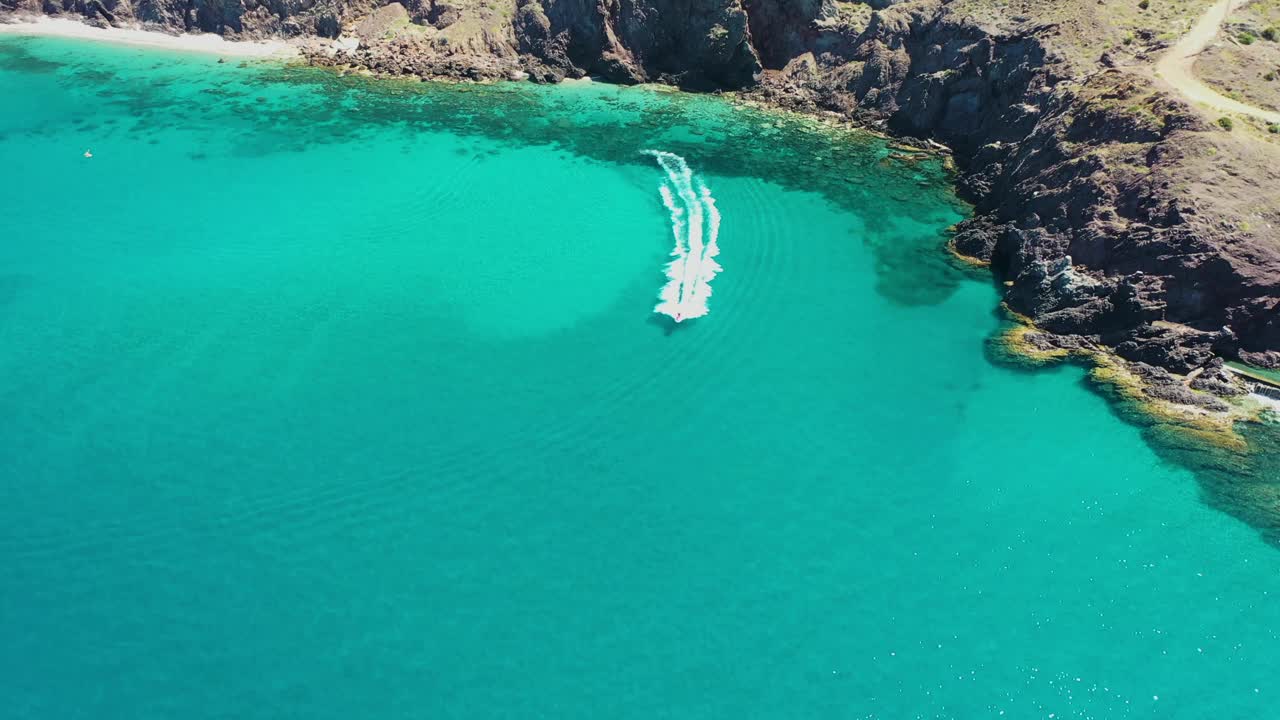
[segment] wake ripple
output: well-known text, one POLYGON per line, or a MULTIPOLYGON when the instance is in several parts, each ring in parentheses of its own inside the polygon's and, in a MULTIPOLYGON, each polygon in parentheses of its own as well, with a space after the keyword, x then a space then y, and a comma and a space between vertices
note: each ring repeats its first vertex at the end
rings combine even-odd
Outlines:
POLYGON ((655 312, 670 316, 677 322, 707 315, 709 311, 707 302, 711 295, 710 281, 723 269, 714 259, 720 252, 717 244, 721 218, 710 190, 701 180, 695 178, 685 159, 673 153, 647 149, 644 154, 654 157, 668 176, 658 190, 670 213, 675 244, 671 255, 674 259, 666 267, 668 282, 661 290, 655 312))

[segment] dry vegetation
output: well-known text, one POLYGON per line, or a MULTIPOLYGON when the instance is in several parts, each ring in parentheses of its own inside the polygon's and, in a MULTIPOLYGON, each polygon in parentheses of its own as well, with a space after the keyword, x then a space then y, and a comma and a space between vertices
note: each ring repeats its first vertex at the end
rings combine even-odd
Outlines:
POLYGON ((1212 5, 1212 0, 1072 0, 955 0, 950 7, 972 17, 985 26, 1004 31, 1038 27, 1037 34, 1084 68, 1091 67, 1107 52, 1119 63, 1123 64, 1145 54, 1162 48, 1189 29, 1205 10, 1212 5))
POLYGON ((368 41, 402 38, 422 38, 443 49, 452 48, 460 52, 485 52, 489 39, 508 35, 515 4, 512 0, 438 0, 433 3, 394 3, 383 6, 368 16, 350 24, 346 31, 368 41))
POLYGON ((1195 70, 1198 76, 1226 96, 1270 110, 1280 110, 1280 0, 1259 0, 1237 10, 1232 14, 1215 44, 1196 61, 1195 70))
POLYGON ((869 22, 873 11, 870 6, 862 2, 853 2, 845 0, 839 0, 834 3, 836 10, 835 16, 822 22, 820 26, 827 29, 858 32, 865 28, 869 22))

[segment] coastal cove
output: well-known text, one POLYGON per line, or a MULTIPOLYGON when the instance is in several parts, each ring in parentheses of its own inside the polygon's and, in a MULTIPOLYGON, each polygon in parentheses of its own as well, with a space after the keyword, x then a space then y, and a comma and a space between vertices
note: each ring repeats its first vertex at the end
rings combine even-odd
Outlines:
POLYGON ((53 39, 0 37, 0 164, 15 181, 0 198, 7 239, 0 254, 0 557, 10 591, 0 595, 0 699, 15 718, 272 718, 285 706, 305 718, 546 717, 1264 717, 1276 703, 1269 662, 1280 649, 1280 555, 1213 483, 1203 446, 1161 441, 1070 364, 1028 371, 992 361, 992 340, 1008 327, 990 278, 964 270, 945 251, 950 228, 968 215, 939 156, 897 150, 886 139, 692 94, 593 83, 462 85, 376 80, 319 69, 53 39), (721 265, 708 317, 675 327, 652 316, 673 232, 649 149, 680 155, 706 184, 723 216, 721 265))

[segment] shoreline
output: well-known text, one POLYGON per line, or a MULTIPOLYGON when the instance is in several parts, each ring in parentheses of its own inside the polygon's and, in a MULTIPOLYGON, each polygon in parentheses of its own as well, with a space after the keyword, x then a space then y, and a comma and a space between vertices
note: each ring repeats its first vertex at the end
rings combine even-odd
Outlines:
POLYGON ((37 15, 23 16, 14 15, 0 19, 0 35, 11 35, 49 37, 95 41, 122 45, 241 58, 288 59, 300 56, 299 49, 294 45, 281 40, 265 41, 233 41, 211 33, 174 35, 133 27, 102 28, 89 25, 74 19, 37 15))

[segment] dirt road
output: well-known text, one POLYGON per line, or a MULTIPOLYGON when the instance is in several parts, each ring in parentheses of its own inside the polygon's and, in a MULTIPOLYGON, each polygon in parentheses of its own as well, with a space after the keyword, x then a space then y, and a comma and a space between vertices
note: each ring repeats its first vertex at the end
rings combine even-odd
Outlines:
POLYGON ((1220 113, 1237 113, 1259 118, 1269 123, 1280 124, 1280 113, 1269 111, 1226 97, 1199 80, 1193 73, 1193 65, 1197 56, 1215 39, 1222 24, 1240 0, 1218 0, 1200 19, 1189 33, 1163 55, 1156 65, 1157 73, 1194 106, 1206 107, 1220 113))

